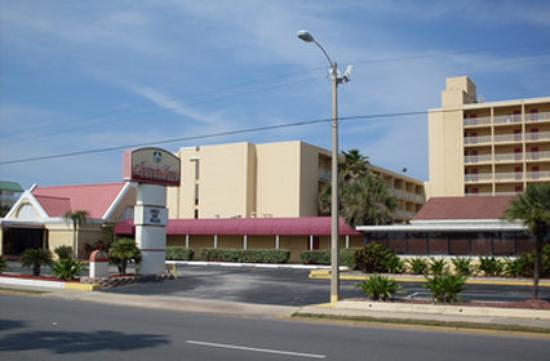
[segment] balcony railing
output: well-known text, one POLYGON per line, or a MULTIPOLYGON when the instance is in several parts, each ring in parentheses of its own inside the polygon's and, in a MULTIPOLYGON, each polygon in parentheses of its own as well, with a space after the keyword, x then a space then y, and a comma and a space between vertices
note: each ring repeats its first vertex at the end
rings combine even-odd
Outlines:
POLYGON ((496 181, 503 181, 516 180, 521 181, 523 178, 523 172, 497 172, 496 174, 495 172, 495 177, 496 181))
POLYGON ((512 114, 508 115, 502 115, 494 116, 494 124, 508 124, 521 123, 522 118, 521 114, 512 114))
POLYGON ((494 138, 495 143, 506 142, 515 142, 520 141, 522 140, 522 136, 521 133, 514 133, 512 134, 503 134, 495 135, 494 138))
POLYGON ((465 174, 464 176, 465 182, 471 182, 488 181, 492 180, 492 174, 490 173, 479 173, 477 174, 465 174))
POLYGON ((525 132, 525 137, 526 141, 531 141, 546 140, 550 140, 550 132, 527 132, 526 134, 525 132))
POLYGON ((550 171, 531 171, 527 172, 527 179, 529 180, 533 180, 546 179, 550 178, 550 171))
POLYGON ((487 143, 491 143, 491 136, 489 135, 485 136, 475 136, 465 137, 464 139, 464 143, 467 144, 474 144, 487 143))
POLYGON ((478 117, 476 118, 465 118, 464 121, 464 126, 470 126, 487 125, 491 124, 491 118, 489 117, 478 117))
POLYGON ((537 160, 550 159, 550 151, 540 151, 536 152, 527 152, 526 155, 526 159, 529 160, 537 160))
POLYGON ((542 112, 538 113, 526 113, 525 116, 526 122, 530 122, 528 123, 540 121, 550 120, 550 112, 542 112))
POLYGON ((488 162, 492 161, 492 157, 491 154, 484 154, 482 155, 469 155, 465 156, 465 163, 468 164, 472 164, 484 162, 488 162))
POLYGON ((323 181, 330 181, 331 179, 331 171, 320 169, 319 174, 319 179, 323 181))

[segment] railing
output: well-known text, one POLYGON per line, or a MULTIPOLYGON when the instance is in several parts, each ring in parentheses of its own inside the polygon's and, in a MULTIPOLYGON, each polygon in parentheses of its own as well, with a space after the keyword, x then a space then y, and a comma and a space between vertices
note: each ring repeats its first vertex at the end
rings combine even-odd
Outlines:
POLYGON ((398 189, 392 189, 391 192, 396 198, 407 201, 415 203, 419 203, 421 204, 425 202, 425 197, 419 194, 407 191, 398 189))
POLYGON ((509 124, 520 123, 522 119, 522 118, 521 114, 510 114, 508 115, 500 115, 494 116, 494 124, 509 124))
POLYGON ((549 140, 547 139, 550 139, 550 132, 527 132, 529 133, 525 133, 525 137, 526 141, 549 140))
POLYGON ((331 171, 326 170, 322 169, 320 169, 319 172, 319 179, 326 181, 330 181, 331 179, 331 171))
POLYGON ((550 171, 530 171, 528 172, 527 173, 527 179, 532 180, 545 179, 550 178, 550 171))
POLYGON ((484 162, 488 162, 492 161, 492 157, 491 154, 485 154, 481 155, 469 155, 465 156, 465 163, 468 164, 484 162))
POLYGON ((486 143, 490 143, 491 141, 491 136, 489 135, 487 136, 475 136, 465 137, 464 139, 464 143, 467 144, 473 144, 486 143))
POLYGON ((526 159, 529 160, 535 160, 546 159, 550 159, 550 151, 538 151, 536 152, 527 152, 526 155, 526 159))
POLYGON ((464 121, 464 126, 472 126, 483 125, 487 125, 491 123, 491 118, 489 117, 479 117, 475 118, 465 118, 464 121))
POLYGON ((521 133, 513 133, 511 134, 503 134, 495 135, 494 138, 495 143, 500 142, 511 142, 520 141, 522 140, 522 136, 521 133))
POLYGON ((495 178, 497 181, 510 180, 522 180, 523 178, 523 172, 502 172, 498 173, 499 172, 495 173, 495 178))
POLYGON ((495 162, 515 161, 522 161, 523 157, 522 153, 498 153, 496 154, 495 155, 495 162))
POLYGON ((485 181, 492 180, 492 174, 490 173, 479 173, 477 174, 465 174, 464 176, 465 182, 472 182, 485 181))
POLYGON ((526 113, 525 116, 526 122, 534 122, 541 121, 550 120, 550 112, 542 112, 538 113, 526 113))

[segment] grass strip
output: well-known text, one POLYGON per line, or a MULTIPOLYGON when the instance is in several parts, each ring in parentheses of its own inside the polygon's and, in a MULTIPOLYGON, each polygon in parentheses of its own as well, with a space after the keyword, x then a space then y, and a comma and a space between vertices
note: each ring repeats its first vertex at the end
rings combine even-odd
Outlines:
POLYGON ((48 293, 48 291, 32 290, 28 289, 12 288, 4 287, 0 287, 0 294, 4 294, 23 295, 38 295, 48 293))
POLYGON ((366 316, 348 316, 340 315, 320 314, 295 312, 290 316, 294 318, 314 319, 327 320, 361 322, 410 325, 430 326, 441 327, 454 328, 478 330, 505 331, 545 334, 550 335, 550 328, 544 328, 527 326, 515 325, 488 324, 471 322, 451 321, 424 320, 412 319, 379 318, 366 316))

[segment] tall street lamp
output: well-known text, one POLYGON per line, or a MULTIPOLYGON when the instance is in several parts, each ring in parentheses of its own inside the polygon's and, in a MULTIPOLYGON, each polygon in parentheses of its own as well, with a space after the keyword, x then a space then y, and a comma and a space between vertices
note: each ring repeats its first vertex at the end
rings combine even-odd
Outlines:
POLYGON ((347 67, 343 75, 340 75, 337 67, 337 63, 333 61, 323 47, 314 38, 307 30, 301 30, 297 32, 297 37, 305 42, 312 42, 320 48, 330 65, 330 74, 332 82, 332 148, 331 171, 331 273, 330 302, 335 303, 339 298, 339 260, 338 247, 339 229, 338 194, 338 108, 337 95, 338 85, 350 81, 351 66, 347 67))

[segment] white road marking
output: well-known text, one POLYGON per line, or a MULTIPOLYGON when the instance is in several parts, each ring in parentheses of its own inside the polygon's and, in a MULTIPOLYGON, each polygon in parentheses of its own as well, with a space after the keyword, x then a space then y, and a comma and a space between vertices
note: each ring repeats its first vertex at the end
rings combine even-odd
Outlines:
POLYGON ((215 343, 201 341, 191 340, 187 340, 186 343, 204 346, 241 350, 255 352, 259 352, 277 354, 291 356, 302 357, 309 358, 322 359, 326 358, 326 355, 306 353, 278 350, 259 348, 248 347, 244 346, 227 344, 215 343))

